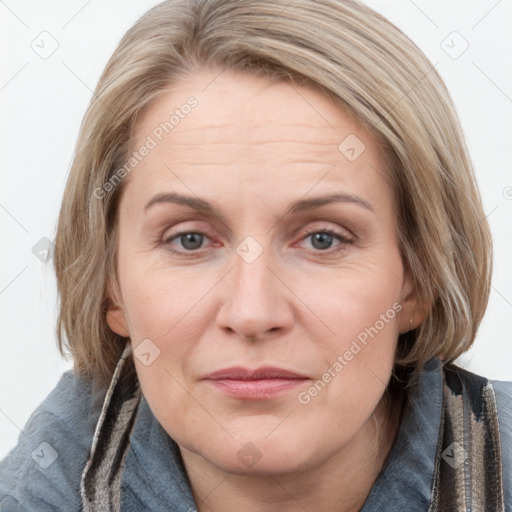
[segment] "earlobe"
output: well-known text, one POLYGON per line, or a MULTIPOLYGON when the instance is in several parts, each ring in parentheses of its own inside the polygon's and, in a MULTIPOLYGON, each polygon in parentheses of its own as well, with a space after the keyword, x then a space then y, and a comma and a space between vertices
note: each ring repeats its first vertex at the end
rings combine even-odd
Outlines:
POLYGON ((408 278, 406 281, 404 288, 405 296, 401 303, 403 307, 400 314, 399 328, 399 332, 403 334, 411 330, 417 329, 422 323, 426 317, 428 309, 428 307, 420 301, 415 287, 412 280, 408 278))
POLYGON ((123 337, 129 337, 128 323, 122 305, 117 300, 113 291, 111 283, 108 283, 107 289, 108 303, 108 307, 106 317, 107 323, 112 331, 123 337))
POLYGON ((127 326, 126 318, 123 310, 121 306, 117 305, 112 305, 107 312, 106 318, 110 329, 121 336, 125 337, 129 337, 129 332, 127 326))

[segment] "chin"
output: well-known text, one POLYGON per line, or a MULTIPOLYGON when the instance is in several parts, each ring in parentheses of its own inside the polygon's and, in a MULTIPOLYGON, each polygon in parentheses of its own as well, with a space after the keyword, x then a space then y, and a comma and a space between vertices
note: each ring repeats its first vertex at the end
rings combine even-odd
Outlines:
POLYGON ((251 434, 232 439, 228 446, 224 439, 217 442, 206 440, 204 449, 193 450, 199 455, 223 471, 243 475, 264 476, 291 473, 304 470, 315 464, 314 459, 319 456, 314 450, 311 440, 302 442, 299 437, 289 434, 285 436, 280 436, 272 434, 268 437, 268 431, 260 436, 251 434))

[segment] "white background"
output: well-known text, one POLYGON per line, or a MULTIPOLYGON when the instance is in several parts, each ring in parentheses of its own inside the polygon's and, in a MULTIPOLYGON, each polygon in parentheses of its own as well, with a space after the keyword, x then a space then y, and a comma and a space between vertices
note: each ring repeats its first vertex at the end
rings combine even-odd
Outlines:
MULTIPOLYGON (((0 315, 1 337, 0 368, 0 459, 16 444, 19 433, 31 413, 53 388, 63 372, 72 366, 58 354, 54 329, 56 316, 56 286, 51 262, 43 264, 31 250, 44 237, 54 240, 57 215, 81 120, 100 74, 123 34, 146 10, 157 3, 149 0, 59 1, 42 2, 5 0, 0 3, 0 33, 2 48, 0 56, 1 153, 0 222, 3 239, 0 272, 0 315), (59 48, 45 60, 31 48, 46 37, 46 48, 50 47, 52 36, 59 48), (44 31, 51 35, 39 36, 44 31)), ((512 68, 510 64, 512 45, 512 0, 474 0, 462 2, 451 0, 398 0, 385 2, 372 0, 366 2, 401 28, 427 55, 445 80, 454 99, 466 136, 482 193, 485 211, 493 233, 495 248, 495 267, 489 307, 473 348, 457 362, 462 366, 493 379, 512 380, 512 340, 509 329, 512 312, 512 139, 512 68), (457 58, 452 58, 464 48, 464 39, 470 47, 457 58)))

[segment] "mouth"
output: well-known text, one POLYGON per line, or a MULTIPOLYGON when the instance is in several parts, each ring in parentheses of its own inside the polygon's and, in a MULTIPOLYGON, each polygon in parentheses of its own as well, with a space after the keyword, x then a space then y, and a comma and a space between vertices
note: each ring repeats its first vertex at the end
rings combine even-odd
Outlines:
POLYGON ((236 398, 245 399, 259 400, 272 398, 290 391, 303 384, 310 379, 305 376, 290 370, 274 367, 265 367, 254 370, 247 369, 242 367, 233 367, 214 372, 204 379, 220 392, 236 398))

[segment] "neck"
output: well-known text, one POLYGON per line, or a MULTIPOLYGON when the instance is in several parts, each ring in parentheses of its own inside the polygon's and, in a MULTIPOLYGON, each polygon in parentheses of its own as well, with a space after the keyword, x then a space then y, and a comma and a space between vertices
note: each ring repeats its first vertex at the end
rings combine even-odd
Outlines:
POLYGON ((268 473, 264 475, 254 475, 229 473, 215 466, 199 455, 180 447, 183 460, 191 485, 192 492, 199 512, 221 512, 232 511, 255 512, 303 512, 308 509, 323 512, 335 510, 342 512, 357 512, 362 507, 389 453, 399 427, 401 409, 399 401, 394 401, 390 409, 388 400, 382 400, 370 418, 351 442, 312 469, 290 473, 268 473))

